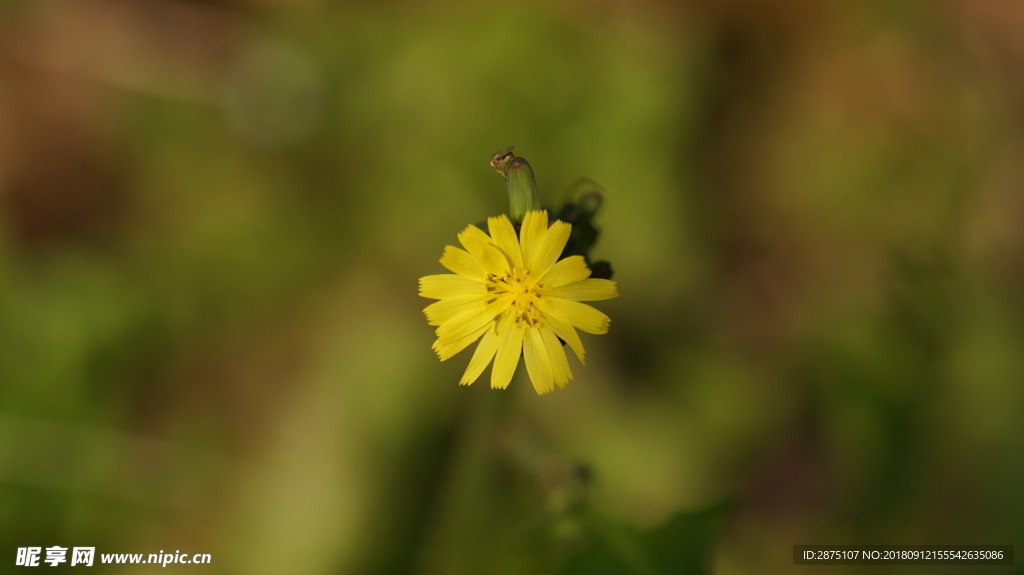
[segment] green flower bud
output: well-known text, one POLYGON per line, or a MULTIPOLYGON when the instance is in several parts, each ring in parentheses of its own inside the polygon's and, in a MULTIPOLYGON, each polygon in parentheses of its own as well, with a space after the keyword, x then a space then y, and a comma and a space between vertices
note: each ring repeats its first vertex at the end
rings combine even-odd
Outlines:
POLYGON ((504 177, 510 205, 509 216, 513 222, 521 222, 528 211, 540 209, 540 205, 536 182, 531 167, 525 159, 513 155, 513 146, 492 156, 490 163, 491 167, 504 177))

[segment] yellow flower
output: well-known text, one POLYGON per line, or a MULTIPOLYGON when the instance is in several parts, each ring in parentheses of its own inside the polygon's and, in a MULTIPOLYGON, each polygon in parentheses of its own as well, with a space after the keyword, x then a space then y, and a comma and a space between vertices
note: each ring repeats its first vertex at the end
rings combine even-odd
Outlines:
POLYGON ((479 339, 479 343, 459 384, 472 384, 492 360, 491 387, 503 389, 508 386, 522 355, 537 394, 549 393, 557 385, 563 389, 572 378, 566 354, 558 338, 567 343, 583 364, 584 350, 576 328, 588 333, 605 334, 611 321, 605 314, 581 302, 610 299, 618 296, 616 283, 610 280, 590 278, 590 271, 581 255, 558 259, 570 235, 571 224, 556 220, 549 228, 547 211, 526 212, 518 239, 510 220, 504 215, 487 219, 490 236, 472 224, 457 236, 465 250, 450 246, 446 247, 440 263, 455 274, 430 275, 419 279, 419 296, 440 300, 423 309, 429 324, 435 326, 437 338, 432 347, 443 362, 479 339))

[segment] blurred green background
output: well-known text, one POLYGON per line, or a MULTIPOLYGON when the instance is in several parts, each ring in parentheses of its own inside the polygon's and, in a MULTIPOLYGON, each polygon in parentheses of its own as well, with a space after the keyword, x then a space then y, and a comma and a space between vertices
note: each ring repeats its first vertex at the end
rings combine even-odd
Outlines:
MULTIPOLYGON (((98 553, 210 552, 214 564, 168 569, 221 573, 500 574, 527 573, 811 573, 821 568, 792 566, 793 544, 1019 544, 1024 543, 1024 194, 1024 11, 1015 1, 714 2, 417 2, 11 0, 0 2, 0 542, 0 564, 13 571, 17 546, 95 546, 98 553), (471 353, 438 363, 416 278, 444 271, 436 260, 462 227, 507 210, 503 183, 486 161, 510 144, 533 165, 544 202, 554 206, 576 178, 587 175, 609 189, 595 258, 612 261, 622 297, 596 305, 613 319, 609 335, 584 337, 589 359, 567 389, 537 398, 522 371, 505 393, 456 385, 471 353)), ((830 573, 927 571, 934 568, 830 567, 830 573)), ((153 572, 145 566, 92 566, 94 572, 153 572)), ((979 567, 946 567, 943 573, 975 573, 979 567)), ((1023 572, 1016 567, 985 567, 985 573, 1023 572)))

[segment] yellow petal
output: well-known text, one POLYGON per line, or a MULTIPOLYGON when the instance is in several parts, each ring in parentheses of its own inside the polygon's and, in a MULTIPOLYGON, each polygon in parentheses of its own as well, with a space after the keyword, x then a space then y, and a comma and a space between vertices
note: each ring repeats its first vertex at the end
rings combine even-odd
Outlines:
POLYGON ((597 334, 607 333, 610 320, 607 315, 586 304, 570 300, 554 297, 542 297, 537 299, 537 305, 542 312, 562 322, 576 327, 588 333, 597 334))
POLYGON ((486 300, 491 296, 486 293, 481 294, 475 294, 452 296, 430 304, 423 310, 428 320, 429 325, 439 326, 451 320, 472 309, 476 309, 482 312, 486 306, 486 300))
POLYGON ((482 337, 469 363, 465 372, 460 381, 460 385, 469 385, 476 381, 486 366, 490 363, 494 356, 498 346, 499 340, 492 322, 482 337))
POLYGON ((555 220, 542 236, 538 245, 534 247, 531 253, 533 259, 525 261, 534 277, 541 278, 558 260, 565 246, 570 234, 571 226, 564 222, 555 220))
POLYGON ((445 345, 461 338, 470 333, 475 332, 489 323, 502 311, 508 308, 510 301, 515 296, 507 295, 495 298, 482 308, 471 308, 441 324, 435 332, 441 345, 445 345))
POLYGON ((554 264, 543 276, 539 276, 538 282, 547 288, 552 287, 558 287, 581 281, 589 277, 591 272, 587 267, 583 257, 577 255, 565 258, 554 264))
POLYGON ((543 210, 534 210, 526 213, 520 231, 520 242, 525 266, 527 270, 533 270, 532 263, 535 259, 534 253, 540 248, 545 234, 547 230, 547 212, 543 210))
POLYGON ((540 331, 547 354, 550 359, 553 373, 554 383, 560 388, 564 388, 572 379, 572 375, 564 349, 553 332, 549 329, 541 328, 540 331))
POLYGON ((544 395, 554 389, 554 377, 550 359, 539 329, 535 327, 530 327, 526 331, 523 349, 523 354, 528 374, 538 395, 544 395))
POLYGON ((444 267, 459 275, 472 280, 480 281, 484 281, 485 270, 477 260, 469 253, 459 248, 452 246, 446 246, 440 262, 444 267))
POLYGON ((440 337, 432 346, 441 361, 445 361, 460 352, 487 332, 489 325, 485 324, 478 329, 459 338, 442 343, 440 337))
POLYGON ((501 215, 502 216, 488 218, 488 227, 492 240, 499 249, 505 254, 509 261, 510 265, 521 270, 524 269, 522 253, 519 240, 512 225, 507 216, 501 215))
POLYGON ((617 283, 611 280, 594 278, 588 278, 577 282, 552 288, 545 287, 540 291, 543 297, 556 297, 576 301, 597 301, 611 299, 618 296, 617 283))
POLYGON ((419 279, 419 296, 435 299, 442 299, 452 296, 486 293, 485 284, 456 274, 439 274, 425 276, 419 279))
POLYGON ((553 332, 558 337, 565 341, 573 351, 581 363, 585 365, 585 350, 577 332, 572 326, 564 323, 549 315, 545 315, 546 324, 553 332))
POLYGON ((495 275, 502 275, 509 270, 509 264, 503 253, 491 241, 491 237, 475 226, 471 225, 458 234, 458 239, 486 272, 495 275))
POLYGON ((499 341, 491 375, 491 388, 505 389, 509 384, 516 370, 523 348, 524 330, 517 326, 513 326, 499 333, 499 341))

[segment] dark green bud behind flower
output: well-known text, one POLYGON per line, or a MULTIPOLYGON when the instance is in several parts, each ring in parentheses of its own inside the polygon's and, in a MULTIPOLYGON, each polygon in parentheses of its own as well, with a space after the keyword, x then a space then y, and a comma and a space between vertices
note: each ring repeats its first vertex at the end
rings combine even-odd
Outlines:
POLYGON ((590 262, 589 252, 597 242, 600 233, 594 222, 594 218, 601 207, 606 193, 604 189, 594 181, 585 178, 576 182, 569 190, 565 202, 558 212, 558 218, 572 225, 572 233, 561 257, 567 257, 571 255, 582 255, 588 262, 592 271, 592 277, 611 279, 611 266, 606 262, 590 262))
POLYGON ((591 179, 581 178, 571 186, 564 198, 565 202, 562 209, 572 221, 566 220, 574 225, 578 223, 589 223, 600 209, 602 205, 604 197, 607 193, 605 189, 591 179))

